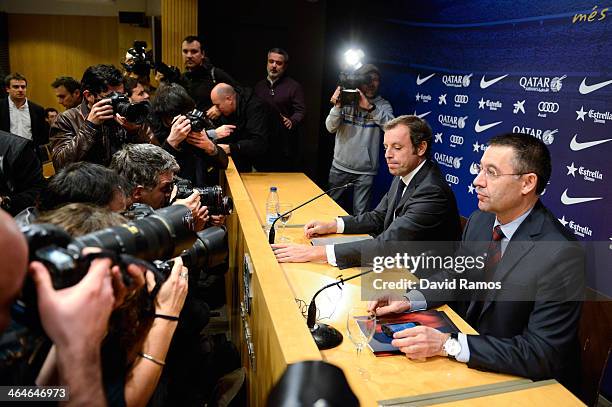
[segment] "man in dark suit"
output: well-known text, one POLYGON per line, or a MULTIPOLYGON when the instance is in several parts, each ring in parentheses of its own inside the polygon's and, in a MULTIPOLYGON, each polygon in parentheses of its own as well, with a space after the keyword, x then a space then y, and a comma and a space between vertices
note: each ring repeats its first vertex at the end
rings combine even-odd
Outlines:
POLYGON ((273 245, 278 262, 326 261, 332 265, 344 268, 361 265, 363 253, 372 253, 389 242, 412 241, 454 241, 460 238, 460 222, 455 197, 435 163, 429 159, 432 136, 431 129, 425 121, 415 116, 400 116, 386 123, 384 137, 385 158, 391 174, 396 176, 392 183, 389 191, 374 210, 358 216, 343 216, 329 222, 312 221, 305 225, 305 234, 308 238, 333 233, 345 233, 354 234, 369 233, 377 235, 375 239, 317 247, 306 245, 273 245))
POLYGON ((17 135, 32 141, 35 146, 41 146, 48 143, 49 139, 49 128, 45 121, 45 112, 43 107, 27 99, 27 79, 18 73, 14 73, 7 76, 4 81, 8 97, 2 100, 0 104, 0 129, 17 135))
POLYGON ((425 326, 397 332, 392 343, 410 358, 420 359, 438 355, 451 357, 474 368, 524 376, 535 380, 554 378, 571 387, 576 381, 578 349, 577 333, 584 279, 584 250, 538 199, 551 175, 550 153, 542 141, 525 134, 506 134, 492 139, 481 160, 478 175, 474 181, 478 197, 478 210, 472 214, 466 226, 458 255, 488 253, 483 267, 462 273, 447 270, 429 280, 457 282, 457 290, 450 286, 447 291, 423 289, 408 291, 401 300, 386 294, 369 305, 379 315, 438 306, 446 301, 459 300, 454 307, 481 335, 446 334, 425 326), (487 288, 474 290, 474 283, 484 283, 487 288))

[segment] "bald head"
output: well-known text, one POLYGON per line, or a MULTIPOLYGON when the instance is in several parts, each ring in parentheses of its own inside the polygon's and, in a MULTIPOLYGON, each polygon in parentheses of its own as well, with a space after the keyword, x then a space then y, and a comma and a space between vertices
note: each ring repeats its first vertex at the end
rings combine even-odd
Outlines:
POLYGON ((234 88, 230 85, 226 83, 219 83, 212 89, 211 94, 211 101, 219 110, 224 116, 229 116, 235 112, 236 108, 236 92, 234 88))
POLYGON ((2 262, 0 262, 0 333, 6 328, 10 319, 10 308, 17 296, 23 283, 28 263, 28 250, 26 240, 13 219, 9 214, 0 209, 0 249, 4 253, 2 262))

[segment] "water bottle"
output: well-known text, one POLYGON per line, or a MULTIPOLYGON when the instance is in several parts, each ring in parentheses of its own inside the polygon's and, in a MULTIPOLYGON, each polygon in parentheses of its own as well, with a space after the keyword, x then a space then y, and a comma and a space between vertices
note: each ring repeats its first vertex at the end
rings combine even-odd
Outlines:
POLYGON ((273 222, 278 217, 279 211, 279 198, 276 186, 271 186, 269 194, 266 203, 266 233, 268 233, 273 222))

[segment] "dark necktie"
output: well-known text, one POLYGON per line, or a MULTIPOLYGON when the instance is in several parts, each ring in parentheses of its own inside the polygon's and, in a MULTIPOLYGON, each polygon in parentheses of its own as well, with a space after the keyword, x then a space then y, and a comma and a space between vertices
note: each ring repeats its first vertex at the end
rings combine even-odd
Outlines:
POLYGON ((494 227, 492 234, 492 239, 487 252, 487 258, 485 271, 488 279, 490 279, 491 275, 495 269, 500 260, 502 255, 501 248, 501 241, 504 237, 504 234, 502 230, 500 224, 494 227))
MULTIPOLYGON (((487 251, 487 258, 485 265, 484 273, 482 276, 482 281, 491 281, 494 271, 502 257, 501 248, 501 241, 504 237, 504 233, 501 229, 500 224, 494 227, 492 234, 492 239, 487 251)), ((484 303, 483 299, 485 294, 481 292, 475 292, 476 296, 470 308, 466 319, 473 328, 477 329, 477 325, 478 319, 482 311, 484 303)))
POLYGON ((399 183, 398 181, 397 191, 393 208, 394 212, 396 211, 403 194, 404 191, 406 187, 406 185, 400 177, 399 183))

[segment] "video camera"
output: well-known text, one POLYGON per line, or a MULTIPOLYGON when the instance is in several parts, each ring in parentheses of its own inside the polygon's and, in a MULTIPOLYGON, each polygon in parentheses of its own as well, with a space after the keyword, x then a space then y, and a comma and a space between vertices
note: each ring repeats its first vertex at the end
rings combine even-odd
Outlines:
POLYGON ((195 188, 190 180, 182 179, 177 177, 175 184, 177 187, 177 194, 175 199, 184 199, 190 196, 194 190, 198 191, 200 195, 200 201, 203 206, 207 206, 210 215, 228 215, 232 213, 233 209, 233 201, 231 197, 223 195, 223 190, 219 185, 201 188, 195 188))
POLYGON ((133 46, 127 50, 126 61, 121 63, 126 72, 133 73, 140 77, 148 77, 154 64, 153 65, 152 50, 146 51, 147 43, 144 41, 137 41, 139 40, 133 42, 133 46))
MULTIPOLYGON (((23 227, 22 231, 28 243, 30 256, 29 261, 40 261, 48 268, 54 288, 61 289, 75 285, 85 276, 93 259, 101 257, 112 258, 114 262, 120 266, 124 283, 129 287, 132 281, 126 270, 127 265, 170 259, 193 247, 197 239, 191 210, 183 205, 174 205, 156 211, 147 217, 129 222, 123 225, 104 229, 74 239, 60 227, 50 224, 34 224, 23 227), (102 253, 81 254, 84 247, 98 247, 102 249, 102 253)), ((14 319, 30 327, 40 327, 36 307, 36 292, 33 280, 27 279, 21 297, 13 307, 12 311, 14 319)), ((167 277, 152 267, 148 267, 156 276, 156 281, 162 281, 167 277)))
POLYGON ((117 92, 113 92, 106 97, 110 98, 110 103, 113 108, 113 114, 117 113, 125 118, 128 122, 136 124, 142 124, 148 118, 150 111, 150 104, 146 101, 135 103, 131 103, 129 99, 126 95, 117 92))
POLYGON ((355 106, 359 104, 359 97, 360 99, 358 88, 370 84, 373 80, 373 76, 371 72, 361 73, 359 71, 351 72, 343 72, 345 71, 339 73, 339 86, 342 88, 340 98, 340 102, 342 107, 351 105, 355 106))

